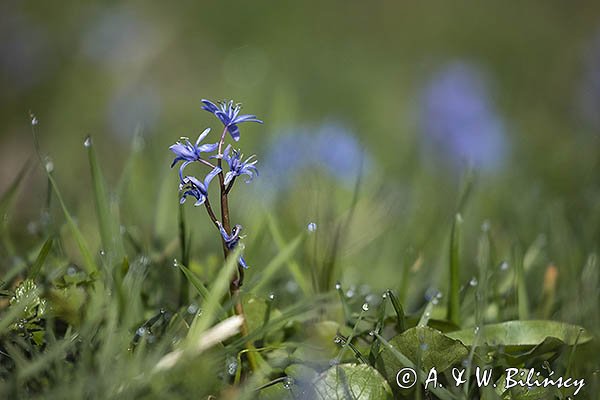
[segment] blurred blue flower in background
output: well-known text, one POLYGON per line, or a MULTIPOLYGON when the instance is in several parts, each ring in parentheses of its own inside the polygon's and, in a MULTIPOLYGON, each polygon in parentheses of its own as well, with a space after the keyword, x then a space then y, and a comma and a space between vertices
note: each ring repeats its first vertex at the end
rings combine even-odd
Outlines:
POLYGON ((588 46, 585 50, 584 59, 584 65, 583 76, 579 91, 579 104, 582 115, 587 124, 596 130, 600 131, 600 29, 593 38, 588 46))
POLYGON ((208 100, 202 99, 203 106, 201 108, 215 115, 224 125, 234 141, 239 141, 240 135, 238 124, 244 122, 251 122, 264 123, 254 115, 246 114, 238 115, 241 110, 241 105, 237 104, 234 104, 232 100, 219 102, 219 106, 208 100))
POLYGON ((482 71, 475 66, 464 62, 452 62, 442 67, 430 80, 422 90, 419 108, 419 127, 423 144, 430 158, 431 152, 435 153, 435 159, 440 158, 458 168, 464 167, 466 163, 487 172, 494 171, 501 167, 506 156, 508 144, 503 122, 495 110, 482 71))
POLYGON ((354 133, 349 128, 338 122, 327 122, 317 127, 298 127, 290 129, 275 138, 267 151, 261 168, 269 185, 277 189, 285 189, 303 171, 310 168, 317 168, 328 174, 344 185, 350 186, 354 184, 362 172, 367 169, 370 163, 370 158, 354 133))

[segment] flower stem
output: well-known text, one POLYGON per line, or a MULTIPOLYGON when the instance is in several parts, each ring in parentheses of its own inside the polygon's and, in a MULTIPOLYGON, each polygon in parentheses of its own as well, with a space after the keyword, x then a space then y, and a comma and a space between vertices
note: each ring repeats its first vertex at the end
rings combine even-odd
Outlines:
MULTIPOLYGON (((228 195, 230 187, 226 188, 224 181, 224 174, 222 170, 222 148, 227 132, 227 127, 225 127, 220 138, 218 149, 217 165, 222 171, 218 175, 220 189, 221 211, 222 226, 228 234, 231 234, 231 227, 228 200, 228 195)), ((243 283, 244 273, 243 267, 238 265, 238 274, 231 279, 230 286, 230 295, 234 305, 234 313, 239 316, 243 316, 243 322, 240 331, 243 337, 247 336, 249 332, 247 323, 240 294, 240 289, 243 283)), ((250 342, 246 342, 246 348, 248 351, 246 355, 252 371, 256 371, 259 367, 254 352, 254 345, 250 342)), ((229 255, 229 251, 223 238, 223 245, 225 260, 229 255)))

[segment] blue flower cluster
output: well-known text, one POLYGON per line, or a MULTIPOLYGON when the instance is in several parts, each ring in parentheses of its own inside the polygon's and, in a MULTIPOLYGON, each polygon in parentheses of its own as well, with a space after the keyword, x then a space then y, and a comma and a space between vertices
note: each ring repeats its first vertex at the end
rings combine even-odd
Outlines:
MULTIPOLYGON (((227 131, 236 143, 240 137, 239 123, 252 122, 263 123, 253 115, 240 114, 241 106, 231 101, 223 101, 218 105, 208 100, 202 99, 202 109, 214 114, 223 125, 224 129, 219 141, 212 143, 202 143, 210 133, 210 128, 205 129, 193 144, 188 138, 182 138, 169 148, 175 155, 171 168, 180 162, 179 171, 179 189, 181 194, 180 203, 184 204, 188 196, 195 198, 195 206, 205 205, 211 219, 220 232, 227 250, 231 250, 237 246, 240 238, 239 234, 242 228, 240 225, 235 225, 229 234, 220 221, 218 221, 211 208, 208 194, 211 181, 218 176, 222 196, 227 196, 238 176, 244 175, 248 177, 246 184, 259 174, 256 165, 257 161, 253 155, 244 160, 240 150, 233 149, 230 144, 222 151, 227 131), (195 162, 199 163, 211 169, 202 181, 194 176, 184 175, 186 166, 195 162), (228 171, 224 174, 222 160, 228 164, 228 171)), ((221 204, 223 220, 228 220, 229 210, 221 204)), ((241 256, 238 263, 244 268, 248 268, 245 260, 241 256)))

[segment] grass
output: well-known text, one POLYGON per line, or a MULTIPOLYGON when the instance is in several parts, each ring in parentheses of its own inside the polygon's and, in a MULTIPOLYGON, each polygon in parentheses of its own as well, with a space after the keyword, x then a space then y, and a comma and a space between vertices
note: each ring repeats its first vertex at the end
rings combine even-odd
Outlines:
MULTIPOLYGON (((472 373, 477 365, 493 368, 497 379, 507 367, 553 371, 585 379, 586 385, 577 398, 593 398, 600 389, 597 336, 600 331, 597 229, 577 230, 560 206, 540 210, 535 203, 518 205, 530 218, 521 222, 489 207, 489 200, 469 177, 455 208, 447 207, 445 219, 429 200, 423 213, 416 208, 398 220, 379 225, 376 215, 390 216, 384 196, 367 181, 352 189, 332 187, 315 207, 321 214, 316 232, 306 231, 307 212, 297 205, 311 204, 305 191, 295 192, 298 203, 282 202, 241 218, 252 233, 246 240, 246 255, 252 260, 241 292, 249 332, 243 337, 231 310, 234 302, 228 296, 228 283, 236 265, 237 252, 221 265, 219 244, 204 228, 189 221, 201 220, 197 208, 178 208, 175 193, 162 195, 150 218, 161 228, 140 231, 149 221, 133 221, 127 216, 134 206, 126 182, 135 179, 136 147, 117 186, 107 186, 92 139, 85 139, 89 162, 92 199, 96 214, 94 223, 80 223, 75 208, 61 193, 60 172, 46 168, 50 220, 40 221, 41 231, 25 245, 15 245, 7 217, 3 219, 2 236, 0 327, 0 397, 5 398, 219 398, 353 398, 526 399, 528 393, 477 388, 471 374, 461 388, 452 388, 450 371, 439 371, 444 386, 425 391, 421 385, 402 391, 396 384, 394 372, 408 366, 415 368, 422 384, 428 377, 427 365, 466 366, 472 373), (546 240, 525 241, 523 232, 549 213, 548 224, 539 228, 546 240), (486 212, 498 218, 477 228, 486 212)), ((15 199, 31 165, 27 162, 0 200, 0 212, 8 217, 15 213, 15 199)), ((430 199, 426 177, 412 199, 416 203, 430 199)), ((549 389, 535 396, 566 399, 573 391, 549 389)))

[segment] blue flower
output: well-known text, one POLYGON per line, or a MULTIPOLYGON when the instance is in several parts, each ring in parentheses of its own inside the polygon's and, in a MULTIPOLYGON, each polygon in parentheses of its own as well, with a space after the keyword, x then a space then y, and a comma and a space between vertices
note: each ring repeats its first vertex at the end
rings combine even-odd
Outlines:
POLYGON ((244 161, 242 161, 242 156, 239 150, 232 149, 230 145, 228 145, 223 154, 223 158, 229 164, 229 172, 225 175, 224 184, 226 186, 236 177, 242 175, 246 175, 249 177, 246 181, 248 184, 254 177, 259 175, 258 171, 255 165, 258 160, 251 161, 255 156, 253 155, 249 157, 244 161))
POLYGON ((218 143, 210 144, 200 144, 210 131, 210 128, 206 128, 199 136, 195 144, 190 143, 189 139, 183 138, 184 142, 183 144, 180 140, 168 148, 175 153, 176 157, 171 164, 171 169, 178 161, 183 161, 183 162, 179 170, 180 179, 183 181, 182 171, 189 163, 201 160, 201 153, 210 152, 215 151, 218 147, 218 143))
POLYGON ((239 104, 234 104, 232 100, 228 102, 219 102, 219 106, 208 100, 202 98, 201 102, 203 103, 202 109, 214 114, 224 125, 234 141, 238 141, 240 136, 239 127, 236 125, 243 122, 257 122, 262 124, 263 122, 254 115, 245 114, 239 115, 241 108, 239 104))
POLYGON ((455 167, 461 167, 465 161, 488 172, 498 170, 502 165, 507 155, 508 145, 504 124, 502 119, 495 110, 483 71, 471 64, 459 61, 447 64, 435 74, 423 89, 420 106, 419 124, 426 150, 432 150, 455 167))
MULTIPOLYGON (((230 236, 223 227, 221 223, 217 221, 218 226, 226 246, 229 250, 233 250, 238 244, 241 238, 240 234, 242 229, 242 225, 235 225, 230 236)), ((239 265, 245 269, 249 268, 242 256, 240 256, 238 261, 239 265)))
POLYGON ((220 167, 216 167, 205 177, 204 182, 201 182, 196 178, 192 176, 187 176, 181 180, 180 187, 180 191, 183 192, 180 201, 181 204, 185 203, 187 196, 192 196, 197 200, 193 206, 199 206, 203 204, 206 200, 208 196, 208 188, 211 181, 215 176, 221 172, 220 167))

